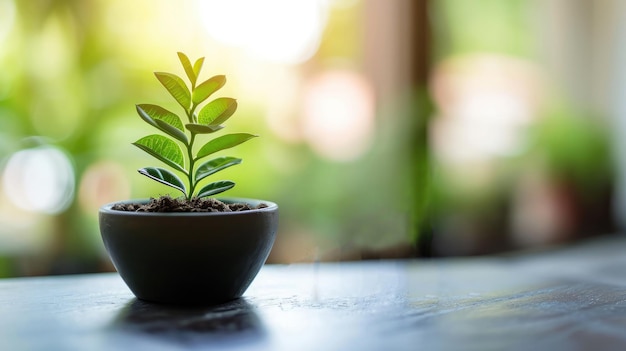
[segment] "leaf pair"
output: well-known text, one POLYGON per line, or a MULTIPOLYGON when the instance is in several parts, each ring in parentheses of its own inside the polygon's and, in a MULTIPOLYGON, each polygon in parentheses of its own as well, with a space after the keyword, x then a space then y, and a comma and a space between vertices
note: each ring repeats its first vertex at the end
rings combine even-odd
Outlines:
POLYGON ((191 92, 181 77, 171 73, 161 72, 155 72, 155 76, 174 98, 186 111, 200 104, 225 85, 226 79, 224 75, 217 75, 207 80, 196 86, 197 80, 205 58, 198 59, 193 66, 187 56, 183 53, 179 51, 178 56, 180 61, 191 84, 191 92))
POLYGON ((193 66, 192 66, 190 61, 188 57, 182 52, 178 52, 177 54, 182 65, 192 85, 192 89, 194 88, 201 69, 204 61, 204 57, 200 58, 195 62, 193 66))
MULTIPOLYGON (((186 197, 187 195, 186 189, 181 179, 171 172, 163 168, 149 167, 140 169, 139 173, 157 181, 181 191, 186 197)), ((198 197, 205 197, 220 193, 234 187, 235 183, 231 181, 216 181, 205 186, 198 192, 198 197)))
MULTIPOLYGON (((187 197, 187 190, 182 180, 175 174, 165 169, 156 167, 147 167, 139 170, 139 173, 159 182, 174 188, 180 191, 187 197)), ((199 167, 196 171, 195 178, 197 182, 215 173, 227 168, 241 163, 242 159, 231 157, 219 157, 206 162, 199 167)), ((198 197, 210 196, 229 189, 233 187, 235 183, 231 181, 219 181, 208 184, 200 190, 198 197)))
MULTIPOLYGON (((140 139, 133 144, 168 165, 188 175, 188 171, 185 168, 183 152, 179 145, 167 137, 156 134, 153 134, 140 139)), ((255 135, 244 133, 239 133, 235 134, 228 134, 214 139, 206 143, 198 152, 193 161, 196 161, 219 151, 231 148, 255 137, 255 135)))

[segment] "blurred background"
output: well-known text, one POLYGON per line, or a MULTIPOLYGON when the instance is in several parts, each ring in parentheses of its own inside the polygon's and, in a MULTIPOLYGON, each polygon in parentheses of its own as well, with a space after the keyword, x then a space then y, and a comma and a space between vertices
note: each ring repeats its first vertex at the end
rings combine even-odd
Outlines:
POLYGON ((245 159, 243 164, 218 174, 237 183, 226 195, 266 199, 280 204, 281 226, 269 263, 476 255, 543 248, 592 236, 619 233, 625 212, 626 131, 626 3, 616 0, 390 0, 202 0, 181 2, 161 0, 0 0, 0 277, 112 271, 98 233, 97 209, 107 202, 169 194, 169 188, 143 178, 135 170, 158 162, 129 143, 155 131, 135 114, 135 103, 156 103, 179 113, 177 104, 153 76, 155 70, 184 74, 175 52, 184 51, 192 60, 206 56, 202 78, 225 73, 229 83, 216 95, 238 98, 239 110, 228 124, 227 132, 252 132, 262 137, 224 153, 245 159))

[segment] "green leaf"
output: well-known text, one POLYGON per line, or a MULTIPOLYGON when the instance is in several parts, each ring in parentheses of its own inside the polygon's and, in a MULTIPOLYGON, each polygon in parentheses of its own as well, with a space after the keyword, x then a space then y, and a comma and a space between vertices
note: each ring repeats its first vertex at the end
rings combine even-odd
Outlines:
POLYGON ((224 75, 217 75, 205 81, 199 85, 193 90, 192 95, 192 102, 197 105, 204 101, 211 95, 225 85, 226 79, 224 75))
POLYGON ((212 159, 204 163, 197 168, 195 175, 195 181, 198 182, 203 179, 209 176, 227 168, 241 163, 243 159, 232 157, 217 157, 219 158, 212 159))
POLYGON ((189 59, 184 53, 180 52, 177 53, 177 54, 182 65, 185 71, 185 72, 191 83, 192 87, 195 87, 197 76, 191 65, 191 63, 189 59))
POLYGON ((219 125, 204 125, 191 123, 185 125, 188 130, 196 134, 207 134, 215 132, 224 128, 223 126, 219 125))
POLYGON ((136 105, 136 109, 140 117, 149 124, 153 126, 186 144, 188 143, 187 137, 184 132, 183 125, 179 117, 174 113, 156 105, 146 104, 136 105))
POLYGON ((198 152, 196 159, 197 160, 204 157, 219 151, 233 147, 238 145, 244 142, 258 136, 254 135, 245 133, 237 133, 233 134, 229 134, 218 137, 210 141, 203 146, 198 152))
POLYGON ((179 140, 185 144, 187 144, 188 143, 187 136, 182 132, 176 128, 161 120, 154 120, 157 125, 159 129, 179 140))
POLYGON ((168 170, 162 168, 154 167, 147 167, 138 170, 139 173, 159 182, 169 186, 176 189, 180 191, 186 196, 186 189, 184 184, 178 176, 168 170))
POLYGON ((182 79, 176 75, 170 73, 160 72, 156 72, 154 73, 157 78, 168 91, 185 110, 189 109, 191 102, 191 95, 188 88, 182 79))
POLYGON ((218 181, 209 184, 202 188, 198 193, 198 198, 214 195, 225 191, 235 186, 235 183, 231 181, 218 181))
POLYGON ((237 108, 237 100, 230 98, 219 98, 212 101, 202 108, 198 116, 198 121, 200 124, 213 125, 217 125, 221 124, 226 121, 229 117, 233 115, 237 108))
POLYGON ((166 164, 186 174, 188 174, 184 167, 184 158, 182 150, 178 144, 165 136, 153 134, 140 139, 132 144, 134 145, 166 164))
POLYGON ((199 77, 201 69, 203 65, 204 59, 204 57, 201 57, 194 63, 193 70, 197 78, 198 77, 199 77))
POLYGON ((173 126, 181 131, 184 131, 183 124, 179 116, 172 112, 168 110, 157 105, 147 104, 137 104, 137 110, 141 117, 149 123, 150 123, 142 113, 142 112, 152 119, 157 120, 162 120, 173 126))

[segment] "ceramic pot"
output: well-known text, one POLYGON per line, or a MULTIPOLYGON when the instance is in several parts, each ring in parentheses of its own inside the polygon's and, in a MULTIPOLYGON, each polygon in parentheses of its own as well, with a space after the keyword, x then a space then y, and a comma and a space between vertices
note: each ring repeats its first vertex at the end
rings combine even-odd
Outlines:
MULTIPOLYGON (((217 304, 242 296, 265 262, 273 245, 278 225, 278 206, 272 202, 248 199, 219 199, 227 203, 247 203, 253 207, 263 202, 268 207, 238 212, 182 213, 156 213, 117 211, 111 208, 116 204, 109 204, 100 208, 99 214, 100 232, 107 251, 116 269, 130 289, 139 299, 161 303, 182 304, 217 304)), ((143 201, 127 201, 134 203, 147 203, 143 201)))

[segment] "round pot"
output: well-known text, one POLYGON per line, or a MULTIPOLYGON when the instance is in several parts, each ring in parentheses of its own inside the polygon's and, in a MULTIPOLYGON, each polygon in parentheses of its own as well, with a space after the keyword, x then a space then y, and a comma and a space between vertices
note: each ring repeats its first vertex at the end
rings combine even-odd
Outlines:
MULTIPOLYGON (((238 212, 166 213, 132 212, 112 210, 113 204, 104 205, 99 211, 100 232, 107 251, 115 267, 134 295, 140 299, 154 302, 178 304, 217 304, 240 297, 251 283, 267 259, 276 235, 278 224, 278 206, 272 202, 249 199, 232 199, 219 199, 227 203, 249 203, 253 208, 263 202, 268 207, 238 212)), ((138 200, 131 203, 146 203, 148 200, 138 200)))

